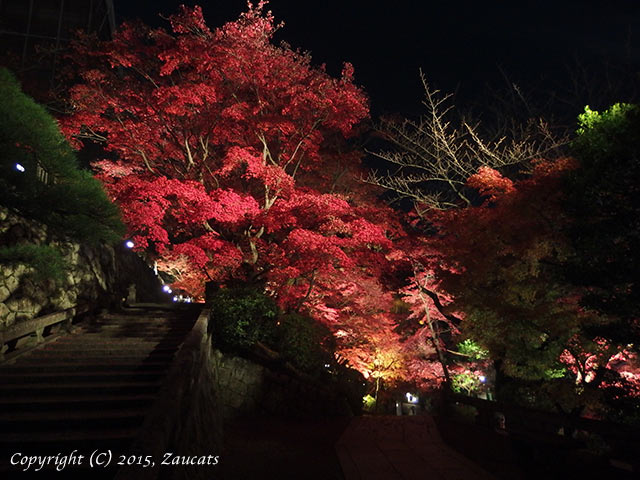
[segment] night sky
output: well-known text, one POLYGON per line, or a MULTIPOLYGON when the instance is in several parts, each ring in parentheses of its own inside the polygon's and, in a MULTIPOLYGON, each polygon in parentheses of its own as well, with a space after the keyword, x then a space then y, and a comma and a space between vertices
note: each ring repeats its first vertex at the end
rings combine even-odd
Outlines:
MULTIPOLYGON (((591 64, 622 63, 640 64, 640 2, 633 0, 590 1, 586 0, 490 1, 417 1, 395 0, 363 1, 333 0, 314 2, 295 0, 273 0, 268 4, 276 19, 286 23, 276 39, 286 41, 294 47, 311 52, 315 64, 325 63, 330 74, 338 75, 343 61, 348 61, 355 65, 356 80, 371 96, 373 114, 396 112, 407 114, 419 112, 421 97, 419 69, 423 69, 430 83, 445 91, 458 91, 459 98, 468 100, 480 94, 485 84, 499 85, 504 82, 503 71, 513 83, 526 83, 543 77, 564 83, 567 65, 575 65, 575 59, 591 64)), ((117 20, 136 17, 154 25, 167 25, 157 14, 174 12, 180 3, 201 4, 209 27, 214 28, 236 18, 247 7, 244 0, 192 1, 174 1, 170 0, 134 1, 114 0, 117 20)))

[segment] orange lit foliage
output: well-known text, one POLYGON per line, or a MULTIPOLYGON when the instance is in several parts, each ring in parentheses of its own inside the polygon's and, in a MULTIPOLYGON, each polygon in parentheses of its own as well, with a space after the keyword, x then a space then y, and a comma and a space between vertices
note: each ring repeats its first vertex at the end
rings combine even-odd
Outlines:
POLYGON ((440 212, 432 218, 442 235, 436 240, 443 262, 436 265, 436 275, 442 288, 453 296, 456 309, 464 311, 461 330, 489 350, 492 358, 499 360, 505 373, 516 378, 531 379, 544 378, 548 371, 560 368, 559 357, 568 341, 580 329, 576 302, 569 299, 570 292, 564 288, 552 266, 563 260, 567 248, 559 233, 562 220, 560 209, 560 180, 571 164, 569 160, 552 163, 541 162, 537 164, 531 177, 515 182, 486 167, 468 179, 467 185, 477 190, 484 197, 484 203, 478 206, 440 212))
MULTIPOLYGON (((552 398, 554 388, 564 385, 574 389, 573 393, 557 401, 570 406, 598 401, 593 397, 580 399, 575 394, 575 382, 592 390, 611 385, 612 359, 624 354, 624 347, 595 337, 589 333, 595 326, 605 324, 608 320, 582 308, 579 303, 583 292, 565 281, 561 266, 572 252, 571 246, 561 233, 568 220, 563 213, 563 181, 567 173, 576 168, 576 162, 571 159, 561 159, 554 162, 539 161, 534 163, 532 174, 521 180, 513 181, 488 168, 482 168, 468 180, 467 185, 477 190, 484 200, 481 205, 439 212, 430 217, 440 234, 427 242, 436 248, 438 261, 433 263, 438 288, 449 293, 453 301, 447 308, 462 311, 460 331, 487 348, 502 374, 522 382, 546 382, 544 388, 530 392, 530 398, 543 396, 545 391, 552 398)), ((629 367, 623 377, 631 376, 629 367)))

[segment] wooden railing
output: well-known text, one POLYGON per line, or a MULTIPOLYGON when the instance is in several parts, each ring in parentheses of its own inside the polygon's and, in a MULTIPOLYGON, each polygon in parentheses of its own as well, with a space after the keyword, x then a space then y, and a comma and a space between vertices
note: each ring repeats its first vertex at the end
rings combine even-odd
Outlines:
POLYGON ((16 348, 20 340, 31 336, 33 340, 30 345, 42 343, 51 328, 59 324, 64 330, 69 331, 73 320, 79 313, 83 313, 89 310, 85 307, 76 307, 52 313, 14 324, 4 330, 0 330, 0 362, 4 361, 16 354, 21 350, 16 348))
POLYGON ((612 465, 628 471, 640 472, 640 431, 632 426, 579 417, 529 409, 506 403, 486 400, 452 393, 444 393, 444 415, 450 416, 461 415, 456 410, 463 406, 470 410, 476 424, 524 441, 530 444, 567 449, 578 449, 587 447, 590 442, 597 440, 601 441, 602 453, 607 455, 612 465))

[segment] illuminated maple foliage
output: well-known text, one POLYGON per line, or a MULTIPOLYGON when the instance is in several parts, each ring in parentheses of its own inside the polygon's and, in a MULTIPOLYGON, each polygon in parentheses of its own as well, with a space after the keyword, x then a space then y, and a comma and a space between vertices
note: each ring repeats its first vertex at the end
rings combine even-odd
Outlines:
POLYGON ((332 78, 321 68, 313 66, 309 55, 271 42, 278 26, 262 1, 234 21, 212 31, 206 26, 201 9, 183 7, 169 18, 171 30, 153 29, 140 23, 125 23, 111 42, 96 43, 86 38, 76 43, 73 58, 80 69, 81 82, 70 90, 72 113, 60 121, 64 131, 78 148, 90 140, 102 144, 107 154, 93 165, 110 196, 119 204, 135 248, 143 252, 174 279, 173 287, 202 298, 206 280, 221 285, 247 283, 261 286, 276 299, 284 311, 302 311, 328 326, 336 337, 339 352, 364 373, 373 359, 361 360, 363 354, 394 342, 393 351, 401 349, 387 314, 393 301, 390 291, 398 283, 392 241, 403 232, 393 211, 377 204, 372 188, 361 183, 360 154, 349 146, 349 139, 368 115, 368 98, 353 80, 353 68, 346 63, 341 78, 332 78))
POLYGON ((631 128, 633 114, 622 123, 620 113, 634 111, 633 107, 615 108, 601 117, 588 110, 574 147, 578 159, 539 160, 560 144, 543 130, 538 135, 488 142, 479 137, 479 128, 463 121, 457 128, 446 99, 425 85, 428 114, 418 122, 389 120, 382 129, 394 150, 377 155, 394 166, 385 174, 372 174, 368 181, 387 190, 393 196, 414 203, 408 222, 423 238, 412 238, 414 245, 403 249, 413 268, 410 284, 401 291, 412 314, 401 324, 406 336, 421 335, 436 349, 446 379, 465 375, 475 387, 481 375, 487 382, 487 376, 482 369, 463 371, 454 359, 463 357, 452 346, 460 339, 471 339, 487 350, 493 363, 490 380, 510 398, 574 412, 586 409, 615 411, 613 400, 637 396, 637 319, 634 303, 625 301, 632 296, 634 271, 622 266, 612 269, 612 264, 631 265, 633 227, 622 236, 625 227, 611 223, 612 216, 633 218, 633 201, 624 202, 622 192, 633 192, 628 160, 632 155, 638 131, 631 128), (582 205, 585 192, 599 200, 582 205), (597 127, 589 136, 584 134, 591 123, 597 127), (604 198, 616 208, 602 209, 604 198), (603 173, 593 175, 596 162, 603 173), (623 164, 624 174, 612 168, 623 164), (611 312, 625 313, 616 319, 611 312), (622 300, 602 302, 603 298, 622 300))
MULTIPOLYGON (((206 26, 200 7, 184 8, 170 18, 171 30, 153 29, 139 23, 125 23, 113 40, 96 46, 87 41, 76 44, 75 58, 83 58, 82 82, 71 90, 73 114, 61 122, 66 133, 79 146, 83 138, 101 142, 112 156, 93 164, 111 196, 119 203, 135 246, 160 258, 160 265, 169 269, 171 261, 187 262, 202 280, 209 279, 222 283, 235 279, 254 281, 260 278, 299 293, 308 289, 312 277, 335 268, 354 268, 360 256, 374 256, 389 245, 383 228, 367 220, 373 212, 355 208, 343 184, 359 166, 359 159, 346 146, 345 139, 368 114, 367 97, 352 81, 353 69, 347 64, 340 80, 311 65, 309 56, 285 46, 274 46, 270 40, 278 27, 262 2, 249 8, 239 19, 213 31, 206 26)), ((202 295, 202 285, 193 294, 202 295)))

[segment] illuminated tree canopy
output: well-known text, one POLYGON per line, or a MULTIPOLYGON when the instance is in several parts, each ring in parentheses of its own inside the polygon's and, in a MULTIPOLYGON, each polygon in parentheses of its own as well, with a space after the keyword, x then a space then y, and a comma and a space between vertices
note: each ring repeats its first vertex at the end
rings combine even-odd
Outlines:
POLYGON ((417 121, 382 121, 382 131, 391 149, 373 155, 392 166, 385 171, 369 173, 360 165, 363 153, 353 146, 370 114, 367 96, 354 80, 353 66, 345 64, 340 79, 313 65, 309 54, 272 42, 279 25, 261 1, 234 20, 212 31, 206 24, 200 7, 183 7, 168 19, 170 28, 151 28, 138 22, 124 23, 112 41, 102 42, 86 37, 75 43, 72 57, 80 81, 70 90, 70 113, 59 121, 64 132, 78 149, 92 141, 103 145, 103 156, 92 164, 110 197, 119 205, 135 248, 157 263, 158 268, 173 279, 172 286, 202 299, 206 281, 221 287, 248 285, 274 298, 282 312, 303 314, 327 326, 336 340, 337 354, 369 378, 388 384, 410 382, 426 389, 445 383, 469 392, 492 361, 498 381, 509 380, 548 399, 560 391, 572 392, 565 405, 598 403, 579 395, 617 384, 630 393, 633 382, 620 378, 612 362, 635 358, 634 349, 611 332, 611 325, 625 325, 637 332, 637 308, 630 300, 637 289, 635 271, 621 270, 613 278, 624 315, 611 306, 604 283, 613 277, 604 273, 612 255, 593 256, 590 248, 603 252, 602 238, 615 243, 613 263, 624 264, 622 252, 633 255, 637 248, 614 235, 598 235, 610 219, 629 218, 629 225, 637 225, 636 183, 616 171, 600 176, 615 155, 633 158, 637 151, 611 151, 609 138, 587 133, 574 146, 575 159, 552 155, 565 141, 556 139, 544 123, 530 123, 521 136, 507 134, 491 141, 483 139, 477 126, 463 120, 457 127, 450 120, 449 98, 430 88, 425 81, 427 115, 417 121), (466 370, 451 358, 468 356, 454 345, 470 345, 487 354, 466 370), (610 215, 617 198, 608 182, 624 187, 628 217, 610 215), (381 191, 412 206, 408 213, 386 207, 379 198, 381 191), (580 208, 577 191, 588 193, 588 211, 580 208), (594 269, 579 268, 591 254, 594 269), (575 280, 584 271, 589 284, 575 280), (575 234, 587 226, 588 238, 575 234))
MULTIPOLYGON (((463 135, 445 116, 442 104, 425 83, 429 112, 420 124, 388 122, 385 133, 397 149, 379 155, 399 167, 387 176, 371 175, 368 180, 413 203, 409 221, 421 236, 413 238, 414 247, 405 249, 415 272, 403 294, 413 313, 403 323, 409 336, 424 335, 443 356, 444 373, 454 388, 478 388, 469 373, 452 359, 465 355, 452 346, 457 340, 465 338, 485 349, 493 363, 497 388, 502 398, 552 409, 617 417, 623 398, 639 397, 637 309, 629 300, 637 287, 637 274, 622 266, 635 256, 632 245, 637 233, 626 230, 637 221, 634 180, 635 164, 629 161, 637 144, 635 108, 620 105, 601 116, 589 111, 580 118, 581 126, 572 148, 576 158, 541 159, 534 154, 543 153, 532 140, 514 140, 515 150, 505 150, 506 140, 493 144, 483 141, 476 130, 465 123, 467 130, 463 135), (626 220, 623 225, 612 225, 613 218, 626 220), (470 140, 479 148, 469 148, 470 140)), ((557 143, 551 137, 542 143, 553 148, 557 143)))
POLYGON ((251 281, 261 277, 279 284, 295 279, 297 290, 304 291, 315 271, 354 267, 358 257, 374 256, 389 245, 383 228, 367 220, 376 210, 353 204, 355 196, 348 191, 349 174, 358 169, 359 157, 348 149, 345 140, 368 114, 366 95, 352 82, 352 68, 346 64, 342 78, 336 80, 311 64, 309 56, 270 42, 277 25, 261 4, 214 32, 205 25, 200 8, 186 9, 170 17, 171 30, 153 29, 140 24, 124 24, 114 40, 100 45, 77 43, 75 58, 89 58, 81 73, 83 82, 71 90, 73 114, 62 121, 65 132, 79 146, 82 138, 103 142, 111 158, 94 162, 101 180, 122 209, 130 234, 138 247, 156 255, 168 271, 175 262, 178 286, 199 294, 206 278, 222 283, 234 278, 251 281))
POLYGON ((73 58, 80 67, 81 82, 71 90, 71 114, 60 121, 67 136, 79 147, 89 140, 103 144, 106 157, 93 163, 110 196, 120 205, 128 231, 136 246, 156 261, 159 269, 175 278, 173 286, 202 297, 206 280, 222 286, 240 283, 262 285, 285 311, 303 311, 332 329, 346 358, 356 342, 373 342, 373 336, 394 336, 388 314, 402 266, 395 252, 394 239, 403 235, 396 213, 376 201, 375 191, 359 182, 361 153, 351 149, 349 139, 368 116, 368 98, 353 80, 353 68, 346 63, 341 78, 331 78, 323 69, 313 66, 309 55, 271 42, 278 26, 262 1, 235 20, 214 31, 206 27, 200 7, 186 8, 169 17, 171 30, 153 29, 138 23, 124 24, 112 42, 97 43, 86 38, 76 44, 73 58), (357 325, 366 325, 370 336, 357 325))

